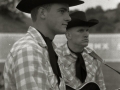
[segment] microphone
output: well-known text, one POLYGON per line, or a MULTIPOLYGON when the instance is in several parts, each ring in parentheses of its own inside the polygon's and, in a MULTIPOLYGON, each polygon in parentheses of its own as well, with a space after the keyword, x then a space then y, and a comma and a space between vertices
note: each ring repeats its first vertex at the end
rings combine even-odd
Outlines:
POLYGON ((91 49, 88 47, 86 47, 84 48, 85 52, 86 52, 91 56, 96 59, 103 63, 105 65, 113 70, 119 74, 120 74, 120 72, 116 70, 110 66, 105 63, 105 60, 104 60, 99 56, 91 49))

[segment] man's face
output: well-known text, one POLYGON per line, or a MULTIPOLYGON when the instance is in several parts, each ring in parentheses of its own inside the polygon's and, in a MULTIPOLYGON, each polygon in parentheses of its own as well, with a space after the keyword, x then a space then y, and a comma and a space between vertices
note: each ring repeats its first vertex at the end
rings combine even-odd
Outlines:
POLYGON ((53 34, 54 32, 55 36, 57 34, 62 34, 66 32, 66 28, 68 23, 71 19, 69 15, 69 8, 67 4, 53 4, 50 9, 50 11, 48 11, 46 19, 46 22, 47 28, 51 30, 53 34))
POLYGON ((74 27, 72 28, 67 31, 68 35, 65 36, 67 37, 69 42, 71 42, 71 43, 76 45, 79 46, 86 47, 88 45, 89 39, 89 27, 74 27))

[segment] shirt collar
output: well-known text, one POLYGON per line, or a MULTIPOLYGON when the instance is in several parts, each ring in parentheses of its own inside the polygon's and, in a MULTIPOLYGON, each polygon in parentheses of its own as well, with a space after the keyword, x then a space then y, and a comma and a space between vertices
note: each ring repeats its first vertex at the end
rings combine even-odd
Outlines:
MULTIPOLYGON (((75 58, 76 59, 71 59, 64 62, 68 63, 70 63, 66 65, 69 66, 69 65, 77 60, 77 56, 69 50, 68 45, 67 47, 67 43, 65 43, 62 47, 62 49, 63 53, 62 53, 64 57, 67 56, 71 56, 75 58)), ((83 50, 82 55, 84 60, 89 63, 93 62, 93 57, 92 57, 86 52, 84 51, 86 50, 83 50)))
POLYGON ((71 55, 75 58, 77 58, 77 57, 73 52, 72 53, 68 47, 67 42, 63 45, 63 56, 70 55, 71 55))
MULTIPOLYGON (((33 27, 31 25, 28 30, 28 33, 37 41, 39 45, 43 47, 47 47, 47 45, 42 35, 40 34, 42 33, 38 33, 40 32, 33 27)), ((53 48, 56 48, 57 47, 53 42, 53 48)))

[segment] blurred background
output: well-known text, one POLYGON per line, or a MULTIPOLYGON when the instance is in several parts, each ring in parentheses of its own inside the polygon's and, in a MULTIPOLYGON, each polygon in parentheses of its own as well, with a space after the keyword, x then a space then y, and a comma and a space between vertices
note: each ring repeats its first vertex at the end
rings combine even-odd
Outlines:
MULTIPOLYGON (((90 29, 90 42, 88 46, 96 51, 97 54, 103 58, 106 62, 108 64, 112 67, 119 71, 120 71, 120 0, 83 0, 85 3, 82 5, 80 5, 73 7, 70 8, 70 13, 81 10, 86 12, 86 15, 88 20, 94 18, 95 18, 99 20, 99 24, 94 27, 90 29)), ((19 11, 15 8, 17 4, 20 0, 0 0, 0 90, 4 90, 3 82, 4 84, 4 82, 2 74, 4 66, 4 63, 11 48, 15 41, 16 41, 20 38, 26 33, 28 28, 31 24, 32 27, 32 23, 29 14, 23 13, 19 11)), ((103 72, 107 90, 114 90, 118 88, 120 88, 120 75, 115 72, 107 67, 103 65, 103 72)), ((66 39, 64 35, 57 35, 54 40, 56 44, 60 46, 66 42, 66 39)))

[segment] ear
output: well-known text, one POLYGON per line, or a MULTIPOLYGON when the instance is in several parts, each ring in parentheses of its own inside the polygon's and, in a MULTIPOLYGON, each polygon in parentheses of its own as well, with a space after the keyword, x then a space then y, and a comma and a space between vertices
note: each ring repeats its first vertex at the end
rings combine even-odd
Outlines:
POLYGON ((65 34, 67 39, 71 39, 72 37, 70 36, 72 36, 70 32, 68 31, 67 30, 66 34, 65 34))
POLYGON ((42 18, 40 19, 45 19, 47 15, 47 10, 42 7, 41 6, 38 10, 38 14, 39 16, 38 17, 42 18))

